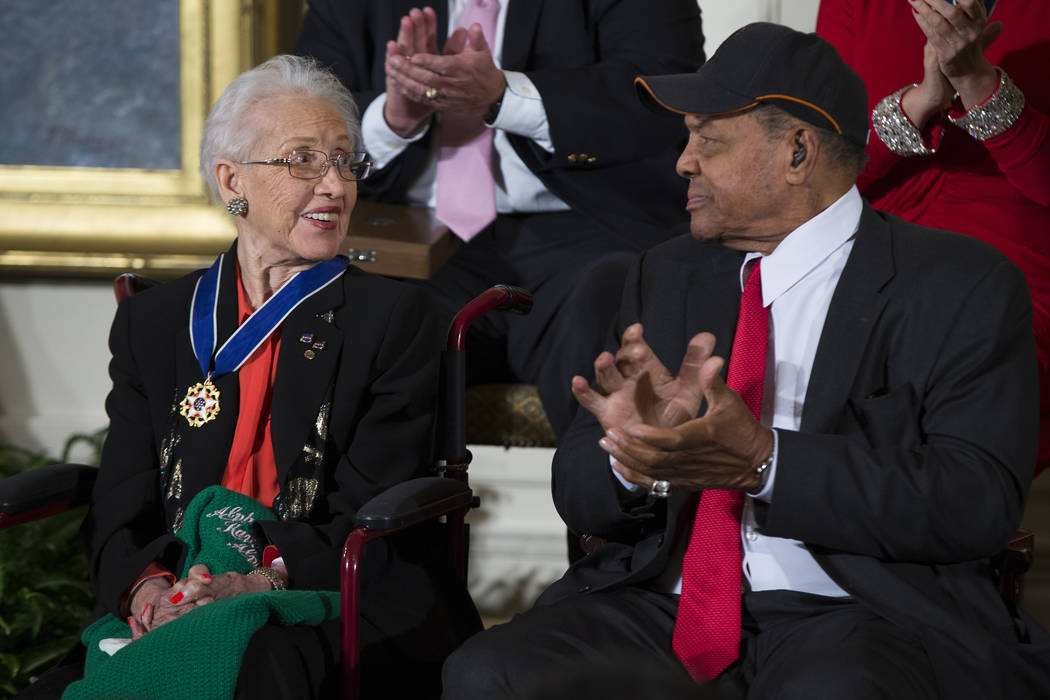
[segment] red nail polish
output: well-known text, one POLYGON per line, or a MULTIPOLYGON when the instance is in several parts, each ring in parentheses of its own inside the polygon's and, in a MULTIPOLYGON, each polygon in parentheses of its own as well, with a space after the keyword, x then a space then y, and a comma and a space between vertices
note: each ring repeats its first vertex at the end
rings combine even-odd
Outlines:
POLYGON ((127 621, 129 627, 132 627, 133 618, 132 616, 128 616, 127 621))
POLYGON ((140 614, 139 619, 143 621, 150 608, 150 604, 147 603, 140 614))
POLYGON ((211 575, 207 574, 201 574, 200 576, 202 580, 209 581, 211 581, 212 577, 211 575))
POLYGON ((170 598, 169 602, 172 604, 177 604, 182 600, 184 596, 182 592, 178 592, 170 598))

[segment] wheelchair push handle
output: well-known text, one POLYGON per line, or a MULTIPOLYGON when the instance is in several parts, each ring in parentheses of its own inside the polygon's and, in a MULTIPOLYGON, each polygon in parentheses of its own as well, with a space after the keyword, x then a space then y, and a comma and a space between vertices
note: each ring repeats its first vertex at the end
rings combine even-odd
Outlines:
POLYGON ((464 350, 467 332, 472 323, 491 310, 508 311, 523 315, 529 313, 533 304, 531 293, 519 287, 503 284, 497 284, 476 297, 461 309, 453 320, 448 333, 447 350, 453 352, 464 350))
POLYGON ((500 284, 490 288, 476 297, 459 311, 449 328, 447 348, 443 354, 442 381, 442 392, 443 401, 437 453, 440 462, 447 467, 455 478, 464 478, 463 471, 471 459, 466 448, 465 347, 467 332, 472 323, 489 311, 509 311, 519 314, 526 314, 532 309, 532 296, 530 292, 515 286, 500 284))

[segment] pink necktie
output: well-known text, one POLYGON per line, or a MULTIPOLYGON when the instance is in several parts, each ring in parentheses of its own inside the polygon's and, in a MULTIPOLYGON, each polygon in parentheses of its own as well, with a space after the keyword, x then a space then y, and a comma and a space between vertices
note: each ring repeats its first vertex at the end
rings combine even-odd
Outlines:
MULTIPOLYGON (((443 112, 441 125, 440 152, 437 168, 436 216, 464 241, 468 241, 496 218, 495 185, 492 156, 493 142, 493 130, 486 127, 480 116, 443 112)), ((491 49, 495 38, 497 18, 500 6, 498 0, 470 0, 459 18, 457 26, 468 28, 475 22, 481 25, 485 39, 491 49)))
MULTIPOLYGON (((743 494, 737 490, 703 490, 683 564, 682 589, 673 640, 673 650, 698 683, 714 678, 738 657, 741 632, 741 603, 742 559, 740 528, 743 494)), ((739 394, 756 419, 760 419, 767 349, 769 315, 762 303, 760 260, 752 266, 743 291, 737 327, 730 356, 727 385, 739 394)))

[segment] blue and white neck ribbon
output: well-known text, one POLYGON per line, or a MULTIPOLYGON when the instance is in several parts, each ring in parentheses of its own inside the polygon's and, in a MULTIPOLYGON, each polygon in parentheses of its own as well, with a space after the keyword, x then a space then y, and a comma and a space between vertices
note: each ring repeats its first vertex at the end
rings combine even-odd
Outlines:
POLYGON ((244 322, 216 352, 220 272, 225 254, 220 254, 214 263, 197 282, 192 299, 190 313, 190 338, 192 347, 205 381, 190 387, 181 405, 181 412, 192 427, 199 427, 214 418, 219 413, 219 393, 210 380, 219 376, 237 371, 252 354, 283 322, 288 315, 304 301, 339 278, 350 263, 346 256, 338 256, 297 273, 291 278, 244 322))
POLYGON ((296 274, 291 278, 244 322, 215 353, 220 268, 225 254, 220 254, 214 264, 197 282, 190 311, 190 332, 193 349, 204 376, 214 378, 237 370, 298 305, 339 278, 350 263, 346 256, 337 256, 296 274))

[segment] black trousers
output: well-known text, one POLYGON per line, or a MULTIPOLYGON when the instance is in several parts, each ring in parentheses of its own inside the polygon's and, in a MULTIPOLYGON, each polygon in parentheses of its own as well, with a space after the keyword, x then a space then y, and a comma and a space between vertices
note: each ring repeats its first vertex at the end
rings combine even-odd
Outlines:
POLYGON ((468 384, 518 381, 536 384, 547 415, 557 435, 563 434, 576 410, 576 402, 569 388, 573 374, 590 375, 595 357, 603 348, 611 319, 619 307, 624 279, 638 252, 592 221, 576 212, 500 215, 495 222, 457 250, 430 280, 418 282, 433 293, 450 322, 461 307, 493 284, 505 283, 523 287, 534 294, 534 307, 527 316, 491 312, 473 325, 467 341, 468 384))
MULTIPOLYGON (((265 625, 253 635, 242 658, 235 696, 236 700, 264 700, 269 699, 322 700, 341 697, 341 671, 340 620, 331 620, 319 626, 294 626, 265 625)), ((383 635, 363 618, 361 632, 361 698, 437 698, 440 693, 440 672, 442 655, 437 653, 421 658, 408 654, 388 635, 383 635)))
POLYGON ((857 602, 781 591, 744 594, 741 658, 710 684, 696 687, 674 655, 671 647, 678 597, 638 588, 626 588, 567 598, 550 605, 539 605, 509 622, 471 638, 445 662, 443 676, 445 700, 509 698, 533 700, 611 698, 746 698, 788 700, 850 699, 861 700, 880 698, 901 700, 937 697, 933 671, 921 643, 911 632, 892 625, 857 602))

